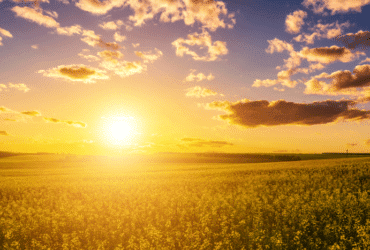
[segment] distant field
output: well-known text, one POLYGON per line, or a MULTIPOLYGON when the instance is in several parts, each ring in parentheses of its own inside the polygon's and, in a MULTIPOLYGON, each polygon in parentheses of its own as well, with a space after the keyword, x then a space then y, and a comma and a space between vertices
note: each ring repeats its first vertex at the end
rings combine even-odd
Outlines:
POLYGON ((68 157, 60 155, 34 155, 30 156, 13 156, 0 159, 0 249, 161 249, 370 249, 370 158, 352 158, 240 164, 212 163, 151 163, 147 161, 125 161, 117 158, 97 157, 68 157))

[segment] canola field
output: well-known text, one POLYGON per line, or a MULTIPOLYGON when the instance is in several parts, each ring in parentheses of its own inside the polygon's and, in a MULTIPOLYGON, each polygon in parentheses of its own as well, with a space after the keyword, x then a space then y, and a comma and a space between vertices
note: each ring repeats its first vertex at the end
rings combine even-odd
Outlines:
POLYGON ((0 159, 0 249, 46 249, 57 250, 88 249, 95 250, 102 249, 252 249, 370 249, 370 158, 318 160, 291 162, 248 164, 179 164, 129 163, 112 159, 65 158, 60 156, 19 156, 0 159))

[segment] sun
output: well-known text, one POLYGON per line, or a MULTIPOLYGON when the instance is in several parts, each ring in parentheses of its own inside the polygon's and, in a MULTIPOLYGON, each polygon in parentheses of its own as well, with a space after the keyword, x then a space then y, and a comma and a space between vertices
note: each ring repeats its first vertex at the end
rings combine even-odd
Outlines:
POLYGON ((136 123, 133 117, 113 117, 105 120, 105 136, 109 143, 115 145, 132 145, 136 135, 137 135, 137 128, 136 123))

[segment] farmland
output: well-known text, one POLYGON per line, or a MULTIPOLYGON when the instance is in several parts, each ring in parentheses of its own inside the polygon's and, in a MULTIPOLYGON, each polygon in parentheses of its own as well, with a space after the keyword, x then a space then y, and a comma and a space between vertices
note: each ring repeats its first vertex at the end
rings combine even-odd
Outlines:
POLYGON ((98 158, 68 157, 56 155, 25 155, 0 158, 0 249, 216 249, 370 249, 370 158, 351 158, 239 164, 215 163, 170 163, 128 162, 112 158, 98 158))

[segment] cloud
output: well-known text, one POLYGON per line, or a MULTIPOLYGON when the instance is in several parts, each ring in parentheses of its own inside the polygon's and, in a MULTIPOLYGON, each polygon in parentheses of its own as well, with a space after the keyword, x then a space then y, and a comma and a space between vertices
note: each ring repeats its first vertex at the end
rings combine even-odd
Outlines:
POLYGON ((328 39, 332 39, 342 34, 344 29, 350 27, 350 23, 348 21, 343 23, 340 23, 338 21, 328 24, 317 23, 314 27, 310 28, 309 29, 314 32, 310 33, 312 34, 303 33, 293 38, 294 41, 299 42, 304 42, 307 44, 314 44, 315 39, 321 40, 323 38, 328 39))
POLYGON ((163 55, 163 53, 159 50, 156 47, 154 54, 152 51, 144 52, 139 51, 135 51, 136 56, 137 56, 143 59, 144 63, 153 62, 163 55))
POLYGON ((114 71, 115 74, 121 77, 127 77, 132 75, 141 73, 147 69, 146 65, 142 65, 140 61, 132 61, 134 62, 125 61, 114 63, 113 63, 109 61, 104 61, 99 65, 102 67, 107 69, 108 70, 114 71))
POLYGON ((366 54, 362 52, 358 52, 352 53, 351 51, 344 47, 330 46, 332 47, 322 47, 310 49, 308 47, 304 47, 299 53, 300 56, 311 62, 317 62, 327 64, 332 63, 336 61, 340 61, 344 63, 350 62, 356 59, 361 55, 366 55, 366 54))
POLYGON ((116 20, 118 21, 103 22, 102 24, 99 24, 99 28, 100 27, 106 30, 116 30, 120 28, 120 25, 121 27, 124 23, 120 20, 116 20))
POLYGON ((0 112, 6 113, 15 112, 13 111, 12 110, 7 108, 3 106, 0 106, 0 112))
POLYGON ((76 4, 76 6, 85 11, 98 15, 102 15, 114 8, 127 7, 131 8, 134 13, 133 15, 129 16, 129 20, 136 26, 142 26, 147 20, 151 20, 158 15, 161 22, 175 22, 181 20, 183 20, 186 25, 193 25, 197 22, 201 24, 202 27, 214 31, 218 28, 233 28, 236 21, 233 13, 229 13, 224 3, 220 1, 208 0, 180 0, 176 1, 168 0, 149 0, 145 1, 129 0, 128 1, 122 0, 103 1, 95 0, 79 0, 76 4))
POLYGON ((48 122, 55 123, 63 123, 76 127, 85 128, 87 125, 85 123, 77 121, 76 123, 76 121, 60 120, 55 118, 51 118, 43 117, 44 120, 48 122))
POLYGON ((225 141, 206 140, 198 138, 182 138, 181 141, 181 146, 196 147, 219 147, 228 146, 232 146, 235 144, 225 141))
POLYGON ((15 84, 9 83, 8 86, 9 88, 13 88, 18 90, 21 91, 25 92, 25 93, 29 91, 30 90, 26 85, 21 83, 22 84, 15 84))
POLYGON ((0 135, 5 136, 9 136, 9 134, 5 131, 0 131, 0 135))
POLYGON ((361 12, 361 8, 366 5, 370 4, 370 0, 342 1, 344 0, 304 0, 302 4, 307 8, 311 6, 313 7, 313 11, 316 13, 323 13, 325 9, 326 9, 330 10, 332 15, 336 14, 337 13, 345 13, 351 11, 361 12))
POLYGON ((0 35, 11 38, 14 36, 7 30, 0 28, 0 35))
POLYGON ((106 72, 98 69, 81 64, 79 65, 63 65, 47 70, 41 70, 37 73, 41 73, 45 76, 55 78, 63 78, 70 81, 80 81, 86 83, 95 83, 97 78, 98 79, 108 79, 109 77, 105 74, 106 72))
POLYGON ((364 59, 364 60, 360 62, 360 64, 370 62, 370 58, 368 58, 364 59))
POLYGON ((197 81, 197 82, 208 79, 209 81, 214 79, 215 78, 212 74, 211 72, 208 76, 207 76, 202 73, 194 74, 195 70, 192 70, 190 74, 186 77, 185 81, 190 82, 197 81))
POLYGON ((82 27, 79 25, 72 25, 74 26, 62 27, 58 27, 56 30, 57 34, 62 35, 73 36, 71 35, 77 34, 81 34, 82 31, 82 27))
POLYGON ((356 88, 361 88, 370 87, 370 65, 357 65, 353 71, 353 75, 349 70, 341 71, 336 71, 331 74, 323 73, 319 75, 312 77, 309 81, 305 83, 306 87, 305 94, 329 94, 333 95, 340 94, 355 95, 364 94, 364 93, 357 91, 356 88), (317 79, 330 79, 331 81, 329 84, 324 81, 320 81, 317 79))
POLYGON ((293 12, 293 14, 289 14, 286 18, 285 22, 286 28, 286 30, 288 33, 295 34, 300 32, 301 28, 304 24, 303 18, 304 20, 307 16, 307 12, 300 10, 296 10, 298 11, 293 12))
POLYGON ((119 51, 113 51, 105 50, 97 53, 103 60, 111 62, 115 64, 117 64, 119 59, 123 58, 123 54, 119 51))
POLYGON ((105 14, 112 9, 116 7, 120 7, 124 5, 124 0, 103 1, 97 0, 80 0, 76 2, 76 6, 81 9, 96 15, 101 15, 105 14))
POLYGON ((272 54, 276 52, 280 53, 286 50, 290 52, 295 50, 292 44, 290 43, 288 43, 279 39, 275 38, 275 39, 266 41, 270 44, 269 45, 268 47, 265 51, 268 53, 272 54))
POLYGON ((49 28, 58 28, 60 25, 55 19, 49 16, 43 15, 42 10, 41 8, 35 9, 27 7, 22 7, 16 6, 11 9, 11 10, 16 13, 17 16, 23 18, 27 20, 49 28))
POLYGON ((106 49, 117 50, 120 48, 120 45, 114 42, 107 42, 103 41, 100 37, 100 35, 96 35, 94 31, 92 30, 83 30, 82 34, 83 38, 81 38, 82 41, 93 47, 97 47, 95 46, 101 47, 106 49))
POLYGON ((195 86, 195 87, 187 89, 188 93, 187 91, 186 96, 193 97, 198 97, 196 98, 212 96, 219 94, 218 93, 212 90, 200 87, 201 86, 195 86))
POLYGON ((287 125, 308 125, 325 124, 339 121, 340 120, 362 120, 370 118, 370 111, 366 111, 353 108, 349 108, 357 103, 348 100, 334 101, 330 100, 310 103, 309 104, 301 103, 288 102, 284 100, 274 101, 270 102, 265 100, 254 101, 246 100, 236 101, 238 102, 218 101, 206 104, 206 108, 220 110, 226 112, 227 114, 218 116, 219 119, 226 121, 230 124, 239 125, 245 127, 270 126, 287 125))
POLYGON ((39 45, 37 44, 33 45, 30 47, 33 49, 38 49, 39 47, 39 45))
POLYGON ((41 116, 41 113, 38 111, 34 111, 36 110, 32 111, 24 111, 19 113, 21 114, 31 116, 41 116))
POLYGON ((365 145, 370 146, 370 139, 366 140, 365 141, 365 145))
POLYGON ((341 42, 344 43, 347 48, 352 49, 360 48, 365 49, 369 47, 370 47, 370 32, 368 31, 363 31, 361 30, 356 33, 357 34, 349 33, 345 35, 336 37, 336 40, 341 42))
POLYGON ((86 59, 90 62, 96 61, 100 61, 100 58, 96 56, 92 55, 84 55, 83 52, 90 52, 90 50, 86 49, 83 50, 83 51, 78 54, 81 57, 86 59))
POLYGON ((135 48, 139 47, 141 45, 138 43, 132 43, 132 46, 135 48))
POLYGON ((114 40, 117 42, 124 42, 122 41, 126 40, 126 36, 119 35, 121 34, 119 32, 115 32, 114 36, 114 40))
POLYGON ((176 55, 182 57, 186 54, 192 56, 193 60, 206 61, 214 61, 220 58, 219 56, 228 54, 228 50, 226 46, 226 42, 218 41, 213 42, 211 37, 207 31, 204 31, 200 34, 196 32, 188 35, 186 39, 180 38, 171 43, 176 49, 176 55), (204 47, 208 48, 207 54, 203 56, 199 56, 196 52, 183 45, 204 47))

